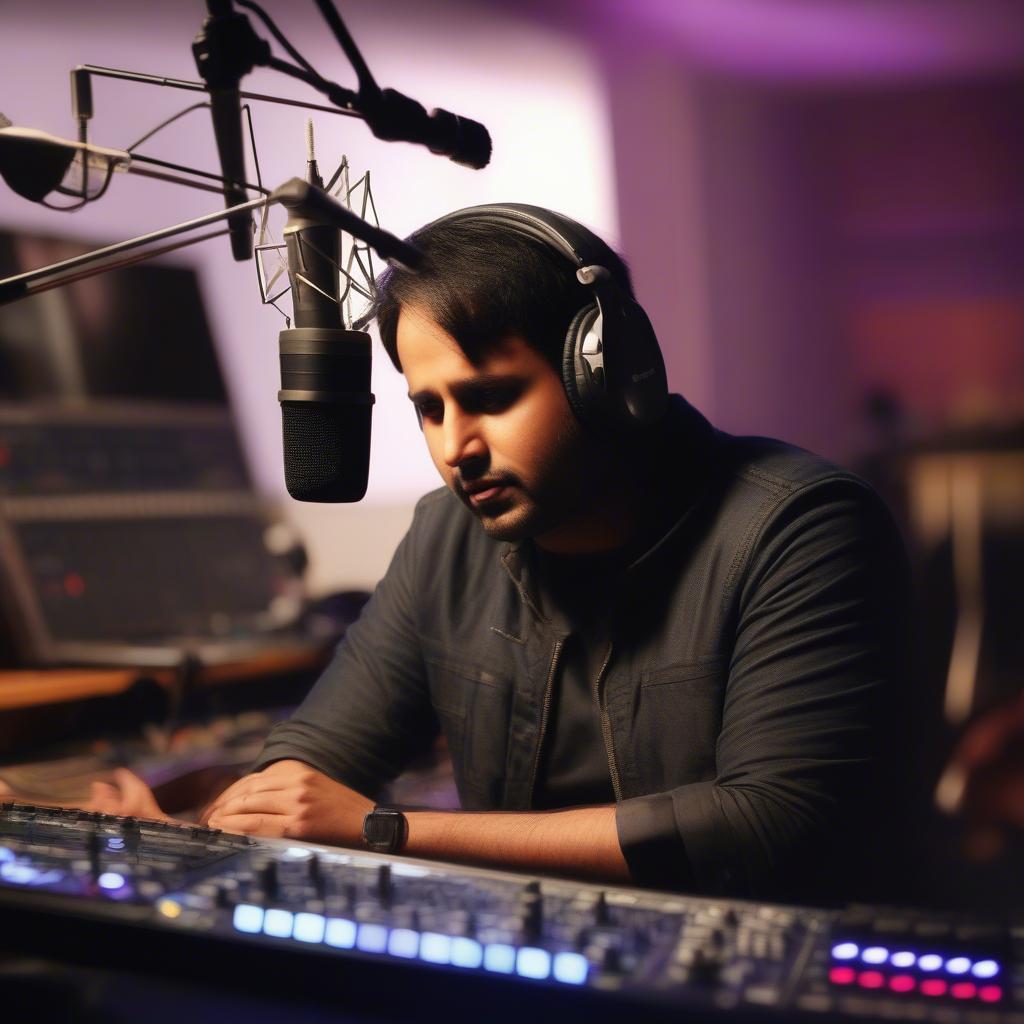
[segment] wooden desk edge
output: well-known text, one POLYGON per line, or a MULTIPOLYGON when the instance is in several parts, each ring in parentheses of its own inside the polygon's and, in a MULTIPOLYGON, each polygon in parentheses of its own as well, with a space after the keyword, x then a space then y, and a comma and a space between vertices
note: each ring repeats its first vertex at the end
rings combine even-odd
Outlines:
MULTIPOLYGON (((174 684, 175 674, 168 670, 112 669, 27 669, 0 671, 0 711, 114 695, 125 692, 141 679, 151 679, 168 688, 174 684)), ((243 681, 272 674, 316 669, 326 662, 330 652, 302 651, 267 652, 251 659, 203 668, 198 680, 201 685, 218 685, 222 683, 243 681)))

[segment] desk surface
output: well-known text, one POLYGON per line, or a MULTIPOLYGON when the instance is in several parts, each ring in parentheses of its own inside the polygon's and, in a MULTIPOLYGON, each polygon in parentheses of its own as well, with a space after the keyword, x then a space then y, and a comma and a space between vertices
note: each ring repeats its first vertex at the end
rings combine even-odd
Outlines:
MULTIPOLYGON (((55 669, 0 670, 0 711, 114 695, 128 691, 138 680, 151 679, 164 686, 172 687, 176 674, 169 670, 60 668, 55 669)), ((278 652, 265 652, 254 658, 203 668, 196 679, 200 685, 216 685, 268 675, 314 669, 326 659, 326 653, 289 650, 278 652)))

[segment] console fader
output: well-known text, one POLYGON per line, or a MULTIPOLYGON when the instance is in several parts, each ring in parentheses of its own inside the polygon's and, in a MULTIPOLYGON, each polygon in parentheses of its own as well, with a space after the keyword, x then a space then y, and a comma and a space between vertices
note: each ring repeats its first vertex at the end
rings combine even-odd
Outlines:
POLYGON ((273 840, 253 840, 202 828, 5 803, 0 806, 0 923, 6 945, 86 962, 152 967, 166 950, 176 950, 173 963, 248 987, 267 987, 269 975, 332 1003, 360 998, 363 1008, 391 1010, 428 998, 437 1008, 458 999, 463 1009, 485 999, 488 1019, 520 1018, 524 1008, 541 1017, 561 1016, 585 1005, 587 1020, 618 1019, 631 1007, 645 1020, 727 1016, 758 1019, 902 1019, 971 1024, 1024 1021, 1019 934, 1007 926, 865 907, 842 912, 584 884, 273 840))

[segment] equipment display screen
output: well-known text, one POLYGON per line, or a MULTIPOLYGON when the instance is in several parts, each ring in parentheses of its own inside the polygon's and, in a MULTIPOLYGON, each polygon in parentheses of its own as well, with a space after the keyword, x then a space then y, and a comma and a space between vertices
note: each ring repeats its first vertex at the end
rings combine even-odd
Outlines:
MULTIPOLYGON (((0 400, 48 400, 116 399, 227 403, 226 392, 195 271, 187 268, 150 264, 141 264, 86 279, 0 307, 0 400)), ((85 242, 0 231, 0 279, 71 257, 99 246, 85 242)))

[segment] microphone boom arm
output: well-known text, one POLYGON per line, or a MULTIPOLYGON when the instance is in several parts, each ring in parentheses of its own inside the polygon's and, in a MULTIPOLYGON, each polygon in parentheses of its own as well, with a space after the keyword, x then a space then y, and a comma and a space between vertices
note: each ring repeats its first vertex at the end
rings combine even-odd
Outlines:
POLYGON ((171 250, 197 243, 213 236, 208 234, 167 247, 138 253, 128 261, 119 262, 114 259, 122 254, 255 210, 265 204, 278 203, 287 207, 302 206, 315 210, 317 214, 373 247, 383 259, 414 269, 422 260, 422 253, 413 246, 357 216, 324 192, 295 177, 266 197, 261 197, 184 222, 154 231, 40 268, 0 280, 0 306, 31 295, 132 263, 142 262, 171 250))

